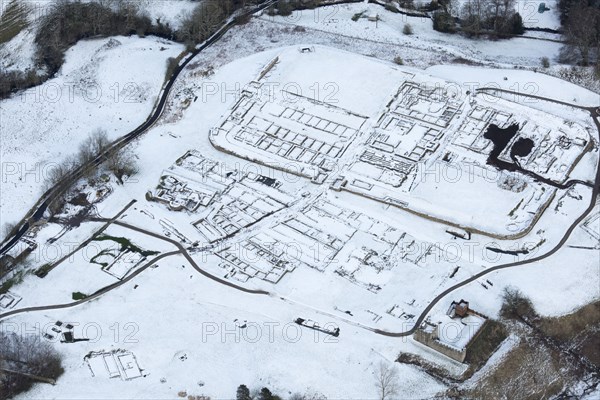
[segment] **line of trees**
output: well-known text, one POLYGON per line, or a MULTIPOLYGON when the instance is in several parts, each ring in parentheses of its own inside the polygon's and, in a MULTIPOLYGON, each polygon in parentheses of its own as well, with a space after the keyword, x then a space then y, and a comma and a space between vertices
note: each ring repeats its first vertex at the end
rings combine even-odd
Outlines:
POLYGON ((64 61, 64 52, 78 41, 90 37, 124 35, 136 34, 140 36, 153 35, 170 39, 175 39, 175 33, 168 23, 164 23, 159 19, 152 21, 148 15, 140 11, 136 3, 131 1, 121 0, 97 2, 72 2, 64 0, 60 0, 52 6, 50 11, 41 21, 35 40, 38 49, 37 64, 46 68, 49 76, 53 76, 60 68, 64 61))
POLYGON ((8 97, 13 91, 24 89, 35 86, 54 76, 63 64, 65 51, 79 40, 90 37, 138 34, 142 36, 149 34, 172 39, 175 34, 168 23, 163 24, 159 19, 153 22, 148 16, 140 12, 135 2, 120 0, 96 2, 74 2, 66 0, 60 0, 50 6, 49 12, 42 18, 34 40, 37 49, 35 62, 37 68, 42 72, 31 71, 25 72, 15 71, 0 73, 0 99, 8 97))
POLYGON ((238 9, 247 3, 243 0, 210 0, 202 2, 190 13, 186 16, 182 22, 181 27, 175 34, 174 40, 185 43, 189 50, 192 50, 195 45, 207 39, 222 26, 226 19, 234 13, 238 9))
POLYGON ((54 381, 60 377, 64 371, 61 357, 48 342, 42 341, 38 335, 21 336, 14 333, 0 331, 0 399, 9 399, 30 389, 36 381, 54 381))
POLYGON ((19 90, 36 86, 42 84, 47 79, 45 74, 40 74, 34 70, 23 71, 13 70, 11 71, 0 71, 0 99, 8 98, 11 93, 19 90))
POLYGON ((433 28, 438 31, 449 33, 460 31, 464 33, 469 37, 478 37, 484 34, 496 38, 503 38, 515 35, 521 35, 525 31, 521 15, 515 11, 515 0, 470 0, 464 3, 460 9, 455 1, 451 0, 444 0, 440 2, 440 10, 433 13, 433 28))
POLYGON ((560 0, 559 6, 561 21, 568 45, 563 47, 560 56, 560 62, 576 64, 584 66, 595 65, 598 77, 600 78, 600 1, 596 0, 560 0))
MULTIPOLYGON (((135 175, 139 170, 134 154, 124 148, 112 152, 102 160, 99 166, 95 165, 92 162, 98 155, 108 149, 111 143, 105 130, 101 129, 96 129, 82 142, 76 154, 63 160, 48 171, 48 175, 46 179, 46 190, 55 187, 60 184, 63 179, 81 167, 86 166, 86 170, 83 170, 82 178, 90 179, 104 171, 112 173, 120 184, 124 184, 124 178, 135 175)), ((51 203, 49 204, 48 211, 53 215, 60 213, 66 202, 71 186, 66 184, 62 186, 57 187, 57 194, 51 203)))
POLYGON ((237 388, 236 395, 236 400, 282 400, 282 398, 277 395, 274 395, 268 387, 263 387, 260 391, 256 391, 252 394, 249 389, 246 385, 242 384, 237 388))
MULTIPOLYGON (((283 400, 279 395, 273 394, 269 388, 265 387, 259 390, 250 390, 246 385, 242 384, 237 388, 236 395, 236 400, 283 400)), ((327 400, 327 397, 320 393, 310 390, 309 390, 304 393, 297 393, 291 394, 288 398, 288 400, 327 400)))
POLYGON ((267 11, 268 15, 272 16, 277 15, 283 16, 287 16, 291 15, 294 10, 309 9, 315 8, 324 3, 324 0, 278 0, 275 4, 271 5, 267 11))
MULTIPOLYGON (((515 0, 468 0, 459 8, 457 0, 438 0, 438 10, 433 13, 433 28, 438 31, 448 33, 462 32, 469 37, 478 37, 485 35, 495 38, 503 38, 523 34, 525 30, 521 15, 515 11, 515 0)), ((600 0, 559 0, 558 5, 562 30, 566 40, 566 45, 560 50, 559 62, 583 66, 595 66, 596 75, 600 80, 600 0)))
POLYGON ((164 22, 159 18, 152 20, 136 3, 129 0, 106 0, 90 2, 59 0, 50 6, 49 12, 41 19, 34 42, 37 49, 35 61, 38 71, 20 71, 0 72, 0 99, 6 98, 16 91, 36 86, 53 77, 60 69, 64 63, 66 50, 82 39, 96 37, 104 37, 122 35, 136 35, 141 36, 152 35, 186 44, 189 50, 212 35, 234 11, 252 1, 250 0, 203 0, 183 20, 180 29, 174 29, 168 22, 164 22))

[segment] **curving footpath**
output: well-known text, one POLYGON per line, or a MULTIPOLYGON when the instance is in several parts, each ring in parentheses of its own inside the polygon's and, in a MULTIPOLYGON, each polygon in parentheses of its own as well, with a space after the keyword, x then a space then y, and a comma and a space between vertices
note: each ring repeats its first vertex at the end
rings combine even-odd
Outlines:
MULTIPOLYGON (((569 227, 557 245, 545 254, 529 259, 491 267, 445 290, 435 297, 420 314, 411 329, 401 332, 391 332, 370 327, 333 314, 315 309, 318 313, 329 316, 380 335, 391 337, 404 337, 412 335, 419 327, 436 304, 452 292, 477 280, 495 271, 522 266, 541 261, 553 255, 561 249, 567 241, 572 233, 579 225, 595 209, 596 199, 600 191, 600 161, 597 166, 590 204, 587 208, 569 227)), ((248 289, 213 275, 199 267, 181 243, 153 232, 116 220, 117 216, 110 219, 104 218, 92 218, 91 221, 111 223, 148 235, 176 246, 178 250, 160 255, 123 280, 100 290, 87 298, 73 303, 25 308, 8 312, 0 315, 0 320, 23 313, 71 308, 88 302, 128 282, 161 259, 174 255, 183 255, 197 272, 214 281, 245 293, 269 296, 275 296, 271 293, 263 290, 256 290, 248 289)), ((598 139, 600 144, 600 108, 578 106, 552 99, 531 95, 526 95, 530 97, 576 108, 590 112, 598 131, 598 139)), ((492 88, 483 88, 479 91, 499 90, 506 93, 517 94, 510 91, 492 88)), ((291 300, 280 297, 282 301, 297 303, 291 300)))
MULTIPOLYGON (((503 264, 489 268, 445 290, 435 297, 420 314, 411 329, 401 332, 391 332, 374 328, 319 310, 314 311, 336 318, 345 322, 380 335, 391 337, 404 337, 412 335, 419 327, 436 304, 452 292, 473 282, 493 272, 505 269, 522 266, 541 261, 557 253, 566 243, 572 233, 579 225, 595 208, 597 198, 600 192, 600 162, 598 162, 590 203, 587 208, 569 227, 557 245, 545 254, 530 259, 503 264)), ((177 247, 177 251, 162 254, 149 262, 123 280, 102 289, 85 299, 72 303, 25 308, 8 312, 0 315, 0 320, 23 313, 71 308, 93 300, 106 293, 121 286, 135 278, 150 266, 162 259, 174 255, 183 255, 197 272, 214 281, 245 293, 269 296, 275 296, 271 293, 263 290, 254 290, 243 287, 213 275, 199 267, 181 243, 153 232, 116 220, 118 216, 109 219, 103 218, 93 218, 91 221, 112 223, 167 242, 177 247)), ((580 106, 549 98, 533 95, 528 95, 507 90, 492 88, 480 88, 479 92, 494 91, 528 97, 565 106, 572 107, 590 112, 592 119, 598 130, 598 140, 600 144, 600 108, 580 106)), ((293 302, 289 299, 279 298, 284 301, 293 302)), ((574 185, 580 181, 572 181, 574 185)))
POLYGON ((182 244, 172 239, 164 237, 156 233, 119 221, 115 221, 114 224, 139 232, 170 243, 177 247, 181 253, 197 272, 210 279, 219 283, 243 292, 251 294, 270 295, 270 292, 262 290, 253 290, 235 284, 231 282, 215 276, 200 268, 190 255, 182 244))
MULTIPOLYGON (((406 332, 396 333, 375 329, 373 331, 381 335, 396 337, 400 337, 412 335, 424 321, 427 315, 436 304, 450 293, 491 273, 499 270, 522 266, 543 260, 553 255, 561 249, 567 241, 572 233, 577 227, 595 208, 596 200, 600 191, 600 162, 598 162, 595 179, 595 183, 592 187, 592 194, 590 203, 588 207, 569 227, 557 245, 548 252, 544 254, 530 259, 504 264, 489 268, 445 290, 433 299, 416 320, 414 326, 406 332)), ((562 105, 572 107, 590 112, 592 118, 598 130, 598 139, 600 144, 600 114, 597 108, 574 105, 554 99, 533 95, 529 95, 501 89, 491 88, 482 88, 477 91, 499 91, 505 93, 529 97, 562 105)))
POLYGON ((130 281, 146 270, 149 267, 155 264, 162 259, 171 256, 181 254, 179 250, 170 252, 164 253, 154 258, 150 261, 122 280, 108 286, 81 300, 69 303, 60 304, 45 306, 39 306, 31 307, 10 311, 0 315, 0 320, 20 314, 39 311, 45 311, 71 308, 91 301, 114 289, 119 287, 130 281))
POLYGON ((2 256, 16 244, 20 238, 24 236, 33 224, 41 219, 49 205, 65 188, 70 186, 80 179, 90 167, 96 167, 103 163, 110 154, 122 148, 150 129, 161 116, 167 103, 170 92, 180 74, 191 61, 200 53, 215 43, 227 32, 238 23, 241 18, 263 10, 276 2, 278 0, 261 0, 257 6, 232 18, 206 41, 200 45, 182 62, 175 69, 170 78, 159 93, 159 99, 149 117, 140 126, 114 142, 92 160, 68 174, 52 188, 45 192, 42 196, 21 221, 20 227, 11 239, 5 238, 0 249, 0 256, 2 256))

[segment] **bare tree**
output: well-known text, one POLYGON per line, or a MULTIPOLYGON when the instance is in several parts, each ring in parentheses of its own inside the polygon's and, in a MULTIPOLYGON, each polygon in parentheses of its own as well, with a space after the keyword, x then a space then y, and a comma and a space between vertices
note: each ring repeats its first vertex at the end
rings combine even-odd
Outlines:
POLYGON ((10 398, 29 389, 35 381, 53 382, 63 373, 60 356, 48 342, 42 341, 38 335, 23 336, 12 333, 0 332, 0 371, 4 372, 0 377, 0 397, 10 398))
POLYGON ((111 142, 108 138, 106 130, 99 128, 90 133, 91 134, 80 144, 77 156, 77 165, 82 167, 82 176, 89 177, 94 175, 97 170, 96 166, 92 161, 100 154, 110 147, 111 142))
POLYGON ((577 53, 576 58, 581 65, 587 66, 593 58, 593 53, 596 52, 597 61, 600 61, 600 52, 599 48, 600 36, 600 8, 589 6, 584 1, 580 1, 571 7, 566 26, 567 41, 569 45, 577 53))
POLYGON ((484 28, 484 25, 487 18, 488 4, 485 0, 468 0, 463 6, 461 12, 461 22, 462 30, 469 35, 474 36, 480 35, 484 28))
POLYGON ((444 1, 439 3, 442 9, 443 10, 447 13, 454 17, 459 16, 460 14, 460 1, 458 0, 446 0, 444 1))
POLYGON ((119 183, 123 184, 123 177, 127 176, 130 177, 138 172, 138 168, 135 156, 131 152, 121 149, 118 151, 113 152, 107 157, 106 164, 106 168, 114 174, 117 179, 119 183))
POLYGON ((9 223, 5 223, 2 229, 2 234, 1 232, 2 237, 0 237, 0 240, 4 239, 2 238, 7 238, 16 230, 17 226, 18 225, 14 222, 7 222, 9 223))
POLYGON ((86 163, 92 160, 105 150, 110 146, 110 141, 107 134, 106 130, 99 128, 92 132, 80 146, 79 149, 79 161, 81 164, 86 163))
POLYGON ((374 373, 375 379, 375 385, 378 392, 378 398, 381 400, 387 400, 398 394, 399 389, 398 380, 398 369, 394 366, 382 361, 378 365, 375 369, 374 373))
POLYGON ((515 5, 514 0, 489 0, 489 5, 487 9, 487 13, 486 17, 489 18, 491 24, 491 28, 495 32, 500 33, 508 30, 507 25, 515 9, 515 5))
POLYGON ((519 290, 513 287, 505 287, 503 294, 503 303, 499 314, 504 318, 509 319, 515 319, 527 322, 537 318, 537 313, 530 299, 519 290))
POLYGON ((179 40, 188 44, 189 47, 194 44, 201 42, 206 39, 216 31, 223 23, 233 8, 233 0, 219 0, 217 1, 206 1, 199 4, 192 12, 185 16, 181 24, 181 27, 177 34, 179 40))
POLYGON ((64 206, 66 201, 66 194, 71 186, 70 182, 64 182, 65 178, 75 170, 80 165, 79 157, 67 157, 67 158, 49 168, 45 177, 45 182, 44 187, 46 191, 52 189, 54 195, 48 205, 48 210, 51 216, 60 213, 64 206))
POLYGON ((79 165, 79 157, 69 156, 57 163, 53 163, 47 168, 45 177, 45 190, 50 190, 48 189, 54 188, 58 189, 59 184, 62 184, 62 180, 69 174, 73 172, 79 165))

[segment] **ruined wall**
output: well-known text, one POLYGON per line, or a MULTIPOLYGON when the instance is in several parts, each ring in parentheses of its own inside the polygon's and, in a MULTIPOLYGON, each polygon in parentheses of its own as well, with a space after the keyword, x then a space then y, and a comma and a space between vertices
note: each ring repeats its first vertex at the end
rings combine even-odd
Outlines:
POLYGON ((429 333, 420 329, 415 332, 413 336, 415 340, 445 355, 459 362, 464 362, 467 353, 466 349, 459 350, 443 344, 435 339, 433 333, 429 333))

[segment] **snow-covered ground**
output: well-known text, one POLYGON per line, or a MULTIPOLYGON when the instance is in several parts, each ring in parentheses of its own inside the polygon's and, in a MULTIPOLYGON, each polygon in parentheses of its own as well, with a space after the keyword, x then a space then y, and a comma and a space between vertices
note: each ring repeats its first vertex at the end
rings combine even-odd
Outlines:
MULTIPOLYGON (((547 0, 543 2, 548 10, 541 13, 539 11, 539 6, 542 2, 527 0, 516 0, 514 3, 514 8, 522 17, 524 26, 528 28, 539 28, 556 30, 560 28, 560 15, 558 7, 560 1, 556 0, 547 0)), ((458 0, 455 7, 454 14, 458 16, 465 5, 470 0, 458 0)))
POLYGON ((177 57, 184 47, 158 38, 115 37, 82 41, 67 51, 65 64, 56 77, 37 87, 16 94, 11 98, 0 102, 0 118, 2 122, 2 130, 0 155, 2 162, 2 187, 0 225, 19 221, 25 210, 35 203, 32 199, 41 195, 45 179, 56 165, 76 152, 79 144, 95 129, 105 129, 111 140, 121 137, 143 122, 151 112, 165 77, 168 57, 177 57))
POLYGON ((181 25, 182 21, 203 1, 187 0, 141 0, 136 2, 137 7, 138 6, 142 13, 145 13, 155 22, 160 19, 161 23, 167 23, 174 29, 178 29, 181 25))
MULTIPOLYGON (((57 386, 39 385, 21 398, 95 398, 99 399, 174 398, 183 390, 190 395, 204 394, 216 398, 233 398, 238 385, 243 383, 252 389, 267 386, 274 392, 286 397, 295 392, 303 393, 310 389, 322 393, 329 398, 375 398, 377 394, 374 383, 373 369, 381 362, 391 364, 401 348, 426 353, 410 341, 365 335, 360 328, 338 322, 283 302, 279 299, 240 293, 213 283, 194 273, 182 257, 176 257, 160 262, 159 267, 145 271, 139 278, 105 297, 81 307, 66 311, 27 315, 4 323, 7 330, 15 326, 21 329, 49 331, 55 321, 76 324, 75 337, 85 335, 94 340, 69 344, 57 344, 56 348, 66 356, 66 372, 57 386), (97 369, 94 377, 83 357, 91 351, 110 351, 116 349, 132 351, 143 371, 143 377, 128 381, 103 377, 104 371, 97 369), (340 338, 335 338, 298 326, 292 322, 299 316, 340 327, 340 338), (237 328, 245 323, 247 328, 237 328)), ((400 398, 430 398, 443 387, 425 374, 409 366, 399 366, 401 381, 400 398)))
MULTIPOLYGON (((492 317, 497 317, 501 303, 501 297, 505 287, 510 287, 518 289, 530 298, 535 308, 541 315, 554 317, 570 313, 600 297, 600 266, 598 262, 598 241, 588 233, 580 226, 575 231, 564 247, 551 257, 541 262, 494 272, 479 280, 457 290, 447 297, 447 302, 441 301, 431 313, 446 313, 448 301, 462 298, 466 300, 476 299, 477 305, 471 303, 472 307, 481 312, 492 317), (486 280, 492 281, 493 286, 486 284, 486 280)), ((598 215, 600 211, 600 204, 597 205, 593 215, 598 215)), ((600 229, 597 221, 594 226, 600 229)))
POLYGON ((547 10, 541 13, 539 11, 540 2, 528 0, 517 0, 515 3, 515 9, 522 17, 524 26, 528 28, 539 28, 557 30, 561 28, 560 19, 559 4, 559 0, 552 0, 544 1, 547 10))
MULTIPOLYGON (((0 66, 4 70, 8 71, 12 70, 23 71, 34 69, 35 65, 34 61, 36 52, 35 39, 41 20, 50 13, 57 0, 4 0, 0 5, 0 16, 7 9, 11 1, 21 2, 25 11, 24 19, 28 22, 19 34, 6 43, 0 43, 0 66)), ((134 2, 141 15, 146 15, 155 23, 159 22, 169 26, 172 30, 177 30, 183 21, 196 7, 201 6, 201 1, 195 0, 138 0, 134 2)), ((118 2, 99 0, 83 0, 87 2, 98 2, 114 8, 119 7, 118 2)))
MULTIPOLYGON (((360 113, 373 114, 386 103, 383 94, 388 77, 381 70, 409 76, 424 72, 310 44, 315 50, 310 69, 303 69, 299 46, 272 49, 217 68, 214 75, 202 79, 197 72, 205 67, 198 63, 184 76, 177 93, 187 93, 188 104, 181 108, 182 97, 173 96, 172 112, 132 147, 139 158, 140 174, 122 186, 114 186, 114 193, 97 206, 99 214, 111 218, 132 199, 139 200, 121 220, 175 240, 181 235, 189 239, 186 246, 203 237, 190 225, 201 216, 171 211, 164 205, 144 200, 145 193, 155 188, 161 175, 172 170, 184 177, 194 175, 182 166, 170 170, 175 161, 191 149, 226 166, 224 170, 253 171, 282 181, 281 189, 298 200, 297 206, 244 230, 220 247, 287 230, 281 223, 292 217, 305 222, 315 213, 301 204, 317 204, 324 209, 345 208, 352 211, 357 233, 324 274, 301 263, 317 266, 329 253, 318 254, 317 260, 293 255, 288 258, 299 265, 278 284, 269 284, 253 277, 243 286, 268 290, 272 296, 244 294, 198 275, 181 256, 170 256, 119 288, 87 304, 68 310, 33 313, 6 320, 3 324, 50 329, 56 320, 86 325, 85 330, 75 328, 76 335, 94 338, 99 327, 103 331, 99 340, 56 345, 66 355, 66 373, 57 387, 37 386, 28 396, 43 398, 83 397, 92 387, 97 398, 168 398, 182 391, 219 398, 228 397, 241 382, 253 387, 268 386, 283 395, 311 388, 332 398, 374 398, 373 369, 380 361, 391 362, 399 351, 417 354, 458 374, 465 368, 410 339, 396 339, 375 335, 369 327, 402 331, 411 327, 410 319, 400 320, 407 312, 417 314, 435 294, 488 266, 540 254, 553 246, 589 200, 585 188, 558 196, 538 223, 538 229, 519 241, 493 241, 476 234, 468 243, 449 239, 446 226, 349 193, 334 193, 321 186, 216 150, 209 141, 209 129, 218 125, 240 94, 235 89, 258 77, 269 62, 279 55, 284 73, 278 76, 277 67, 265 76, 282 85, 292 82, 306 91, 322 56, 330 73, 342 65, 358 65, 379 89, 370 103, 354 105, 354 97, 362 98, 358 84, 343 84, 353 78, 352 71, 338 75, 340 107, 358 107, 360 113), (423 259, 418 265, 405 261, 379 273, 364 267, 358 259, 368 260, 368 247, 383 253, 396 234, 390 227, 415 237, 419 246, 435 243, 445 251, 423 259), (83 359, 87 353, 121 349, 134 353, 143 376, 132 380, 103 379, 104 372, 91 370, 83 359), (333 343, 314 340, 314 332, 292 324, 299 317, 341 328, 340 337, 333 343), (341 266, 348 270, 358 267, 355 279, 380 284, 385 288, 377 294, 332 272, 341 266), (542 246, 532 255, 485 254, 485 246, 516 249, 527 243, 542 246), (238 371, 239 362, 257 367, 238 371), (295 60, 293 67, 285 67, 286 57, 295 60), (449 279, 458 259, 461 268, 449 279), (262 331, 259 339, 252 330, 258 325, 262 331), (302 332, 297 341, 287 336, 302 332), (266 336, 273 325, 272 338, 266 336)), ((437 305, 430 315, 444 313, 451 301, 466 298, 473 308, 493 317, 499 311, 503 287, 517 286, 530 295, 542 315, 563 314, 598 297, 598 277, 597 250, 566 248, 542 263, 496 272, 451 294, 437 305), (577 259, 575 267, 564 266, 577 259)), ((117 280, 90 262, 89 252, 98 253, 95 245, 56 268, 43 279, 31 275, 10 291, 23 298, 16 308, 68 302, 73 292, 90 293, 117 280)), ((402 398, 429 398, 444 388, 412 367, 401 365, 402 398)), ((114 225, 105 233, 127 238, 144 249, 164 253, 173 249, 166 242, 114 225)), ((193 253, 194 260, 212 275, 232 280, 216 255, 215 251, 193 253)), ((540 94, 559 97, 566 91, 582 103, 593 100, 593 95, 571 84, 555 84, 551 90, 546 85, 540 94)), ((331 229, 332 236, 343 237, 351 233, 349 217, 336 222, 324 213, 322 226, 314 225, 315 239, 319 229, 331 229)), ((64 249, 88 236, 95 225, 85 224, 52 244, 64 249)), ((451 68, 430 70, 460 83, 464 73, 483 71, 463 67, 453 74, 451 68)), ((582 160, 581 179, 590 179, 598 156, 594 152, 582 160)), ((504 70, 511 84, 540 76, 531 72, 504 70)), ((569 243, 588 245, 590 234, 579 227, 569 243)), ((44 241, 57 233, 51 225, 49 234, 39 233, 40 251, 51 247, 44 241)), ((289 243, 305 245, 306 238, 294 235, 289 243)), ((370 255, 374 267, 387 264, 370 255)), ((583 115, 574 114, 579 123, 586 124, 583 115)), ((49 261, 41 256, 37 266, 49 261)))
MULTIPOLYGON (((526 70, 504 69, 494 69, 479 67, 452 65, 438 65, 427 68, 428 73, 459 83, 464 90, 473 90, 477 88, 490 87, 513 91, 527 95, 533 95, 550 98, 569 103, 589 107, 600 104, 600 94, 576 87, 572 84, 563 80, 544 74, 526 70)), ((537 100, 528 99, 528 105, 536 104, 537 100)), ((544 103, 545 107, 552 105, 544 103)), ((522 102, 525 99, 516 99, 522 102)))
MULTIPOLYGON (((538 66, 540 56, 554 57, 560 46, 556 43, 536 40, 518 39, 494 42, 468 40, 456 35, 446 35, 433 31, 430 19, 416 18, 386 12, 378 5, 355 4, 327 7, 294 13, 291 17, 271 17, 264 15, 261 21, 255 21, 234 29, 218 44, 196 62, 216 65, 250 53, 287 44, 304 43, 330 44, 390 61, 399 56, 408 64, 422 67, 451 62, 458 57, 478 62, 506 65, 513 63, 538 66), (365 11, 381 13, 382 20, 376 25, 364 17, 355 22, 350 19, 354 14, 365 11), (407 36, 402 34, 402 26, 408 22, 414 27, 415 35, 407 36), (297 26, 304 27, 306 31, 298 31, 297 26)), ((6 56, 2 58, 5 67, 22 70, 32 66, 26 54, 34 55, 33 40, 35 25, 24 30, 10 42, 0 46, 0 53, 6 56)), ((186 11, 190 1, 154 2, 144 5, 152 15, 164 12, 173 25, 178 21, 177 16, 186 11), (178 7, 170 7, 171 3, 176 3, 178 7)), ((42 95, 52 98, 57 90, 64 93, 70 90, 71 81, 58 82, 60 89, 49 83, 35 90, 43 89, 42 95)), ((3 130, 13 132, 23 130, 23 123, 3 117, 3 130)), ((144 82, 137 80, 143 75, 135 72, 133 68, 126 68, 136 76, 118 82, 122 85, 131 82, 145 90, 144 82)), ((117 83, 113 78, 108 78, 108 83, 101 83, 104 97, 112 95, 117 83)), ((49 158, 44 147, 42 155, 29 163, 43 162, 49 158)), ((29 186, 24 189, 28 196, 37 190, 29 186)), ((9 178, 4 183, 7 188, 16 183, 9 178)), ((11 107, 10 100, 1 103, 3 109, 11 107)), ((175 53, 161 52, 160 56, 167 58, 175 53)), ((11 142, 5 145, 6 141, 3 136, 3 147, 15 147, 11 142)), ((48 7, 52 2, 40 3, 37 7, 48 7)), ((94 127, 95 122, 87 120, 84 125, 94 127)), ((89 112, 77 113, 83 116, 90 116, 89 112)), ((49 132, 50 128, 42 126, 43 132, 49 132)), ((153 84, 158 82, 158 78, 152 77, 153 84)), ((158 60, 157 64, 162 68, 164 64, 158 60)), ((26 129, 32 133, 39 129, 26 129)), ((8 152, 3 149, 3 157, 8 152)), ((155 39, 144 39, 151 42, 155 39)))
MULTIPOLYGON (((406 17, 387 13, 377 27, 367 20, 351 21, 352 15, 365 9, 382 12, 381 7, 362 4, 305 12, 286 18, 265 16, 233 30, 194 61, 175 86, 165 117, 131 147, 139 159, 140 173, 122 186, 113 185, 114 192, 96 208, 99 214, 110 219, 132 199, 138 200, 120 220, 193 247, 195 240, 206 246, 206 239, 192 224, 207 215, 171 211, 166 205, 145 200, 146 192, 155 190, 162 175, 172 173, 198 180, 193 185, 213 185, 175 161, 191 150, 223 165, 224 181, 239 178, 240 171, 258 173, 281 182, 280 190, 295 199, 283 211, 244 227, 210 251, 192 251, 192 258, 207 272, 248 288, 269 290, 270 296, 243 293, 198 274, 180 254, 168 257, 108 294, 73 309, 28 313, 0 322, 2 329, 46 333, 59 321, 74 323, 76 338, 86 337, 94 340, 55 345, 65 357, 65 372, 57 386, 39 385, 21 398, 173 398, 182 393, 230 399, 239 383, 254 388, 268 386, 281 396, 312 390, 333 398, 376 398, 373 372, 379 361, 391 365, 399 351, 414 353, 459 375, 466 368, 409 338, 392 338, 374 334, 371 327, 402 331, 411 327, 415 317, 438 292, 488 267, 539 255, 551 249, 589 202, 589 188, 558 191, 532 232, 518 240, 494 240, 475 233, 469 241, 450 238, 448 226, 347 192, 335 192, 305 179, 216 150, 209 140, 209 130, 221 123, 247 83, 256 79, 275 56, 287 57, 295 62, 264 76, 273 83, 298 86, 308 97, 333 95, 337 105, 374 119, 407 76, 431 74, 431 82, 453 81, 464 95, 475 84, 481 87, 492 85, 584 105, 596 104, 597 95, 571 84, 533 72, 512 69, 512 64, 538 65, 540 55, 553 56, 559 49, 555 43, 524 39, 486 44, 432 32, 429 21, 409 20, 417 33, 409 38, 401 33, 406 17), (311 238, 348 238, 336 261, 320 273, 330 253, 287 255, 298 266, 276 285, 256 278, 240 283, 221 265, 218 250, 278 235, 283 232, 291 236, 282 244, 309 247, 311 238), (139 379, 106 378, 100 363, 83 359, 91 352, 108 352, 119 349, 132 353, 136 361, 115 370, 123 377, 142 368, 139 379), (389 243, 406 232, 425 256, 421 262, 397 260, 404 241, 390 251, 389 243), (298 317, 341 329, 337 339, 292 323, 298 317), (501 70, 435 64, 453 61, 457 57, 507 67, 501 70), (518 250, 537 246, 529 255, 490 254, 486 247, 518 250), (307 236, 289 232, 312 218, 318 221, 307 236), (377 294, 355 282, 371 282, 384 287, 377 294), (403 67, 390 63, 400 54, 412 67, 403 67), (355 269, 354 282, 335 272, 355 269), (324 85, 333 81, 341 84, 332 95, 324 85), (208 66, 216 67, 214 75, 203 77, 208 66), (300 54, 302 47, 314 49, 314 54, 300 54), (345 210, 332 219, 332 210, 345 210)), ((18 169, 3 171, 9 181, 2 181, 2 221, 9 215, 16 221, 38 195, 44 170, 34 170, 32 164, 65 158, 92 129, 104 126, 115 139, 147 118, 164 78, 165 60, 180 53, 181 47, 157 39, 117 38, 81 42, 70 51, 60 76, 41 87, 0 103, 2 123, 2 163, 18 169), (57 102, 36 102, 36 94, 49 97, 59 87, 63 94, 57 102), (88 101, 95 87, 103 90, 98 102, 88 101), (75 82, 74 101, 66 97, 75 82), (127 90, 129 81, 142 91, 127 90), (137 102, 124 102, 133 95, 137 102)), ((562 315, 599 297, 600 269, 594 233, 600 218, 592 219, 585 228, 577 228, 565 247, 543 262, 495 272, 452 293, 437 304, 430 315, 444 315, 451 301, 466 298, 474 309, 495 318, 505 286, 516 286, 528 295, 541 315, 562 315)), ((42 278, 30 275, 10 292, 22 297, 16 308, 68 302, 75 291, 87 294, 118 281, 89 260, 103 248, 93 243, 42 278)), ((41 229, 33 263, 38 267, 57 259, 49 251, 64 253, 90 236, 102 224, 86 222, 53 242, 60 229, 55 223, 41 229)), ((431 398, 445 387, 414 367, 400 364, 400 398, 431 398)), ((579 123, 594 134, 588 115, 562 106, 518 101, 508 106, 523 113, 524 105, 537 121, 547 113, 579 123)), ((113 224, 105 233, 127 238, 143 249, 165 253, 175 248, 165 241, 113 224)), ((597 147, 583 157, 571 175, 590 181, 598 161, 597 147)), ((208 212, 225 206, 221 192, 207 208, 208 212)), ((178 16, 159 4, 153 12, 178 16)), ((434 189, 426 195, 432 201, 443 201, 434 189)), ((250 260, 257 266, 265 260, 250 260)))
POLYGON ((25 28, 16 36, 10 41, 0 45, 0 65, 4 71, 26 71, 34 68, 34 60, 36 49, 34 42, 35 34, 31 28, 25 28))
POLYGON ((263 15, 263 19, 272 23, 292 26, 301 26, 307 29, 338 34, 395 46, 403 46, 415 49, 426 49, 432 52, 449 54, 476 62, 484 62, 488 64, 523 65, 539 65, 541 56, 554 60, 562 44, 551 41, 518 38, 494 41, 469 39, 458 35, 450 35, 434 31, 431 19, 422 17, 411 17, 401 14, 385 12, 382 7, 375 4, 356 3, 352 4, 330 6, 312 10, 297 11, 286 17, 263 15), (412 36, 403 34, 404 24, 409 24, 413 30, 412 36), (367 19, 368 15, 379 15, 380 20, 376 22, 367 19), (354 21, 351 17, 362 13, 364 17, 354 21))

